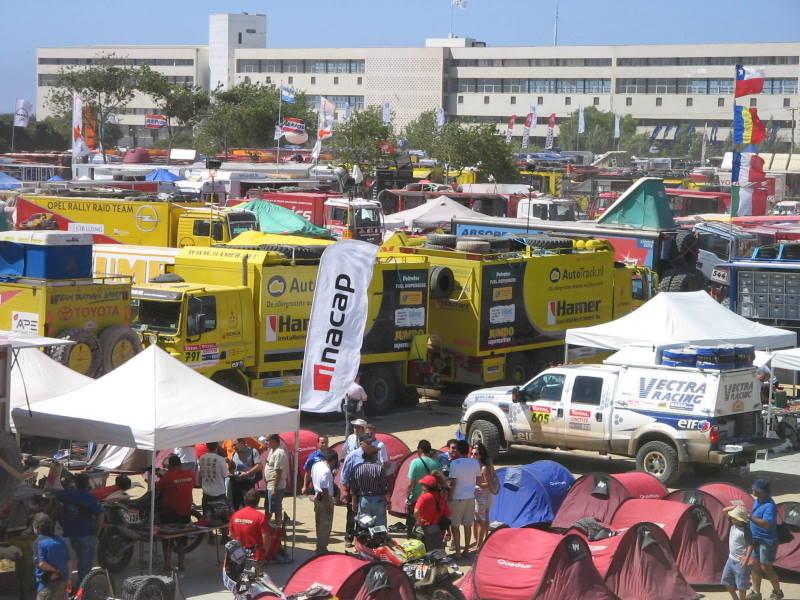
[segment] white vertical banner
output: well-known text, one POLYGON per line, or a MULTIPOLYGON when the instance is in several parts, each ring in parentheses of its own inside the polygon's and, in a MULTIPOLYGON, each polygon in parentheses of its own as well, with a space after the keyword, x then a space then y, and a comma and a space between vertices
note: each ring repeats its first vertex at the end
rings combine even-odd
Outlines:
POLYGON ((299 409, 303 411, 322 413, 339 411, 345 392, 356 376, 360 367, 361 349, 368 311, 369 298, 368 293, 378 246, 366 242, 354 240, 343 240, 327 247, 323 253, 319 266, 307 335, 300 388, 299 409))
POLYGON ((343 111, 343 115, 342 119, 345 123, 346 122, 350 119, 351 113, 352 112, 350 102, 346 101, 344 105, 343 111))
POLYGON ((578 133, 581 134, 585 133, 585 119, 583 106, 579 108, 578 123, 578 133))
POLYGON ((435 112, 436 116, 436 122, 437 130, 440 132, 445 124, 445 112, 443 107, 438 107, 435 112))
POLYGON ((621 118, 619 114, 615 114, 614 123, 614 139, 619 139, 620 137, 620 124, 621 118))
POLYGON ((16 102, 13 124, 14 127, 28 128, 29 123, 32 111, 32 104, 28 101, 19 97, 16 102))
POLYGON ((388 101, 384 101, 382 108, 382 120, 383 124, 390 124, 391 122, 392 104, 388 101))
POLYGON ((81 97, 77 93, 73 93, 73 100, 72 123, 72 154, 73 158, 80 157, 88 154, 89 150, 85 142, 83 131, 83 105, 81 97))

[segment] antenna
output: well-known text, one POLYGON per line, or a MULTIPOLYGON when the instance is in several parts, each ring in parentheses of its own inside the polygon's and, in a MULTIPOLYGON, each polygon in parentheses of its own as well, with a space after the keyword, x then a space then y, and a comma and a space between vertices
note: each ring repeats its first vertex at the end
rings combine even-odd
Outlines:
POLYGON ((559 11, 559 7, 558 2, 556 2, 555 19, 554 23, 554 27, 553 46, 558 46, 558 27, 559 11))

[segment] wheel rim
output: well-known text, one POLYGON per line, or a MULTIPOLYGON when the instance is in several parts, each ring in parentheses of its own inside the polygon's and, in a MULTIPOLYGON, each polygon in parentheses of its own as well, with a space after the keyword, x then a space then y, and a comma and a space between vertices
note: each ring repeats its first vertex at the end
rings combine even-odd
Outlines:
POLYGON ((78 342, 69 351, 69 356, 67 362, 67 366, 78 373, 84 374, 89 374, 93 360, 93 355, 91 347, 87 344, 78 342))
POLYGON ((135 350, 133 345, 129 340, 124 339, 117 341, 119 342, 113 346, 111 353, 111 359, 112 367, 115 368, 124 363, 135 355, 135 350))
POLYGON ((478 429, 476 429, 471 432, 470 437, 470 447, 477 443, 484 443, 482 432, 478 429))
POLYGON ((645 455, 643 463, 645 471, 659 478, 663 476, 666 471, 667 463, 666 457, 662 453, 655 451, 650 451, 645 455))
POLYGON ((525 369, 520 366, 516 366, 512 368, 510 381, 515 385, 520 385, 526 381, 525 374, 525 369))

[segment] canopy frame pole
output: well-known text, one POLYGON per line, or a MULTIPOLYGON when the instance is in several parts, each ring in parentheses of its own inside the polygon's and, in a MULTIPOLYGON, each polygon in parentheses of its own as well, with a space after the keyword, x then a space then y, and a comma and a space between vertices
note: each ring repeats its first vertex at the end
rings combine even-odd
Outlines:
POLYGON ((770 360, 769 373, 769 399, 767 407, 767 411, 764 434, 767 438, 772 426, 772 415, 774 403, 774 374, 771 361, 770 360))
POLYGON ((568 364, 569 346, 570 345, 566 342, 565 341, 564 348, 564 364, 568 364))
POLYGON ((298 482, 298 469, 300 468, 299 461, 300 454, 299 449, 299 424, 294 433, 294 466, 292 480, 293 491, 292 512, 292 536, 291 557, 293 561, 295 559, 295 555, 297 528, 297 502, 298 490, 297 486, 298 482))
POLYGON ((154 530, 155 508, 155 490, 156 468, 156 451, 154 447, 152 451, 150 481, 150 491, 151 495, 150 504, 150 516, 149 555, 149 561, 148 570, 149 574, 153 575, 154 542, 154 530))

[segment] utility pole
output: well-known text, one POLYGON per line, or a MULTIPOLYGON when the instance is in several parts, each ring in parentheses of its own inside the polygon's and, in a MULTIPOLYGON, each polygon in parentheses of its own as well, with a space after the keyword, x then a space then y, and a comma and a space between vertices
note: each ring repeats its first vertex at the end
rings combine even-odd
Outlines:
POLYGON ((554 25, 554 29, 553 46, 558 46, 558 28, 559 10, 559 6, 557 1, 556 3, 555 18, 554 25))
POLYGON ((790 152, 793 156, 795 148, 795 137, 796 123, 795 112, 800 109, 797 107, 791 107, 787 109, 792 113, 791 129, 790 152))

